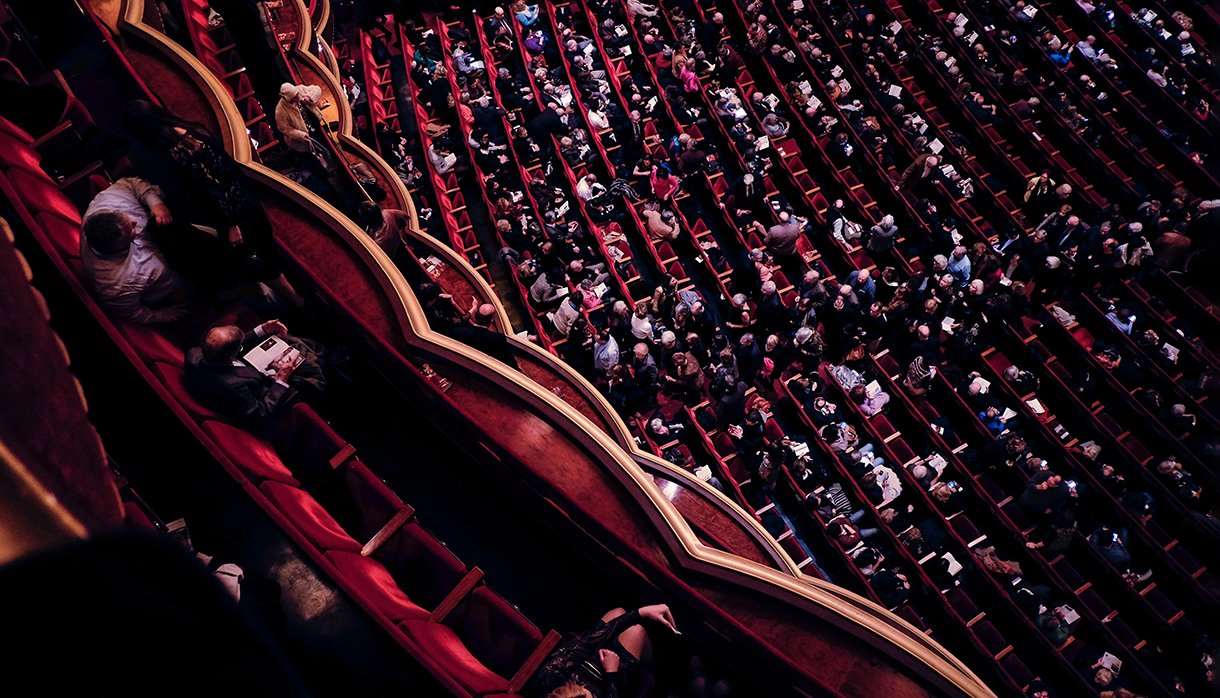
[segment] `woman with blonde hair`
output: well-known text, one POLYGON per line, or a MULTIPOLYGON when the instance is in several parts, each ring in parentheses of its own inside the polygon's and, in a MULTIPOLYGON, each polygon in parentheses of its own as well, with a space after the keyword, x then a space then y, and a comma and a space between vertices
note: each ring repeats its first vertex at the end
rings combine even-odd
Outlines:
POLYGON ((629 611, 619 608, 607 612, 590 631, 566 637, 545 661, 535 677, 535 684, 540 694, 550 698, 617 698, 621 695, 633 695, 646 677, 643 662, 648 660, 652 647, 643 622, 664 627, 678 635, 673 615, 667 605, 656 604, 629 611))

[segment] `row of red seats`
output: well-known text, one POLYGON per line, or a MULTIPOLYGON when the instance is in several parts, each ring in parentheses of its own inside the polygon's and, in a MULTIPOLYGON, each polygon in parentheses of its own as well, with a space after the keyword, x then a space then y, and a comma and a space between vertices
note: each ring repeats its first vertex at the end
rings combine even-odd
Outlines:
POLYGON ((50 258, 87 309, 151 388, 228 472, 328 575, 382 624, 450 690, 467 695, 518 692, 558 639, 554 632, 546 636, 493 591, 480 583, 482 573, 464 566, 413 519, 413 512, 355 457, 355 451, 304 403, 293 408, 289 440, 278 449, 265 439, 229 423, 193 399, 183 384, 183 350, 153 327, 111 321, 89 295, 81 281, 79 210, 43 171, 31 137, 6 120, 0 119, 0 152, 5 153, 0 186, 35 241, 50 258))
POLYGON ((455 171, 440 174, 432 163, 430 155, 433 139, 427 127, 436 122, 420 101, 420 91, 411 74, 411 58, 414 54, 414 49, 400 25, 397 37, 397 47, 406 64, 407 71, 406 82, 409 92, 420 144, 425 162, 422 166, 428 172, 437 204, 436 215, 440 216, 448 236, 451 247, 466 257, 475 269, 491 282, 491 273, 483 256, 480 241, 475 231, 466 200, 455 171))
POLYGON ((209 20, 210 6, 206 0, 182 0, 186 29, 192 43, 193 53, 225 86, 244 119, 246 128, 257 143, 257 155, 262 156, 279 144, 271 115, 266 114, 236 49, 236 44, 223 23, 215 26, 209 20))
MULTIPOLYGON (((478 186, 488 220, 494 222, 497 218, 495 205, 490 199, 486 185, 487 175, 480 166, 472 142, 472 124, 463 118, 459 118, 456 125, 460 130, 461 137, 466 146, 467 160, 478 186)), ((464 104, 457 78, 457 72, 452 56, 452 42, 449 36, 450 25, 438 17, 435 23, 443 54, 442 58, 448 74, 450 89, 459 108, 464 104)), ((553 333, 537 312, 529 312, 533 333, 544 348, 553 353, 555 349, 553 333)), ((509 273, 522 307, 532 309, 528 289, 523 282, 516 266, 510 264, 509 273)), ((533 198, 519 178, 522 170, 518 167, 514 169, 517 176, 515 184, 528 196, 533 221, 541 227, 541 218, 538 214, 533 198)), ((509 129, 502 116, 501 121, 503 128, 502 139, 496 142, 508 144, 505 154, 517 164, 518 160, 515 152, 508 140, 509 129), (514 151, 511 155, 506 154, 508 150, 514 151)), ((499 249, 510 246, 493 223, 492 227, 499 249)), ((508 173, 509 180, 513 180, 513 173, 508 173)), ((527 250, 524 255, 527 259, 530 255, 527 250)))
MULTIPOLYGON (((522 192, 530 220, 527 225, 537 225, 544 239, 550 239, 541 210, 530 185, 535 179, 551 182, 557 175, 535 157, 526 163, 522 157, 519 138, 512 128, 524 124, 526 117, 523 110, 507 110, 498 80, 492 77, 497 73, 497 61, 483 24, 478 16, 472 16, 473 33, 467 28, 467 35, 477 39, 479 54, 483 60, 487 88, 501 114, 502 133, 492 136, 501 137, 514 167, 515 176, 508 181, 522 192)), ((600 226, 594 222, 583 200, 572 197, 597 247, 599 262, 605 264, 612 290, 633 310, 637 301, 647 298, 648 286, 637 265, 633 251, 622 234, 622 226, 614 221, 600 226)), ((567 341, 544 316, 545 309, 537 307, 527 296, 524 306, 538 328, 540 341, 553 353, 567 341)), ((448 30, 466 22, 441 22, 438 17, 442 51, 447 61, 452 61, 453 47, 448 30)), ((566 164, 560 169, 564 180, 558 188, 566 192, 575 192, 575 173, 566 164)), ((518 250, 525 259, 533 258, 540 250, 518 250)), ((602 306, 598 303, 581 310, 587 320, 590 312, 602 306)), ((479 187, 485 187, 486 181, 480 178, 479 187)), ((558 144, 552 141, 553 148, 558 152, 558 144)), ((552 283, 559 283, 559 279, 548 279, 552 283)), ((569 291, 577 290, 569 283, 569 291)))

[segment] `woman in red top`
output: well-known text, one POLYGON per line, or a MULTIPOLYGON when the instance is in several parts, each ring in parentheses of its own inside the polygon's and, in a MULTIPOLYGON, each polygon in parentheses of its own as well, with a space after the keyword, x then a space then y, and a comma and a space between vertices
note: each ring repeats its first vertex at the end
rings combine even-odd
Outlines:
POLYGON ((678 188, 680 181, 676 176, 672 175, 667 165, 661 164, 653 167, 650 177, 651 188, 655 197, 659 200, 665 201, 671 198, 678 188))

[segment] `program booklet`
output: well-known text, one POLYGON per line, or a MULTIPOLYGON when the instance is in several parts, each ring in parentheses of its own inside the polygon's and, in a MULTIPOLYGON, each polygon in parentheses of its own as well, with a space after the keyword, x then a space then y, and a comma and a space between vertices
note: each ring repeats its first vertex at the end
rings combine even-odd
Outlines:
POLYGON ((300 351, 293 347, 280 337, 273 335, 263 339, 260 343, 243 356, 244 361, 263 374, 270 376, 276 375, 283 367, 288 366, 290 371, 295 370, 305 360, 300 351))
POLYGON ((1118 657, 1108 652, 1104 652, 1102 656, 1098 659, 1098 663, 1105 668, 1110 669, 1113 673, 1117 673, 1121 670, 1122 662, 1118 657))

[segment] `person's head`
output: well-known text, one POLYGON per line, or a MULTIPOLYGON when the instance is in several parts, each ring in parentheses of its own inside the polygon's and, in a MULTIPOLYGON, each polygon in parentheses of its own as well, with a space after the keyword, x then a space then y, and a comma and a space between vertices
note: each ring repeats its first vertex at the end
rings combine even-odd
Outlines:
POLYGON ((382 214, 382 210, 376 203, 369 201, 365 201, 359 204, 357 215, 358 222, 365 231, 369 232, 373 232, 380 229, 384 223, 384 219, 382 214))
POLYGON ((1104 688, 1110 685, 1114 679, 1114 674, 1109 668, 1103 667, 1099 667, 1094 675, 1093 680, 1098 687, 1104 688))
POLYGON ((1032 481, 1034 488, 1040 491, 1045 491, 1051 489, 1059 483, 1058 476, 1048 471, 1041 471, 1035 475, 1032 481))
POLYGON ((138 226, 137 221, 124 213, 113 211, 105 211, 93 215, 86 219, 82 227, 82 231, 89 246, 98 253, 105 255, 119 254, 129 248, 138 226))
POLYGON ((774 281, 768 280, 761 285, 761 290, 764 296, 768 296, 776 293, 777 289, 776 285, 774 281))
POLYGON ((219 325, 211 328, 205 333, 201 347, 202 355, 208 362, 219 363, 233 360, 238 354, 244 340, 244 334, 241 329, 234 325, 219 325))
POLYGON ((650 352, 647 344, 640 342, 633 346, 633 356, 638 361, 643 361, 649 357, 650 352))
POLYGON ((545 698, 594 698, 592 693, 585 687, 575 681, 571 681, 553 689, 545 698))
POLYGON ((304 98, 303 86, 296 85, 289 82, 283 82, 279 89, 279 95, 282 100, 293 104, 300 103, 304 98))
POLYGON ((489 303, 482 303, 476 309, 474 321, 476 324, 487 327, 493 324, 496 318, 496 311, 495 306, 489 303))

